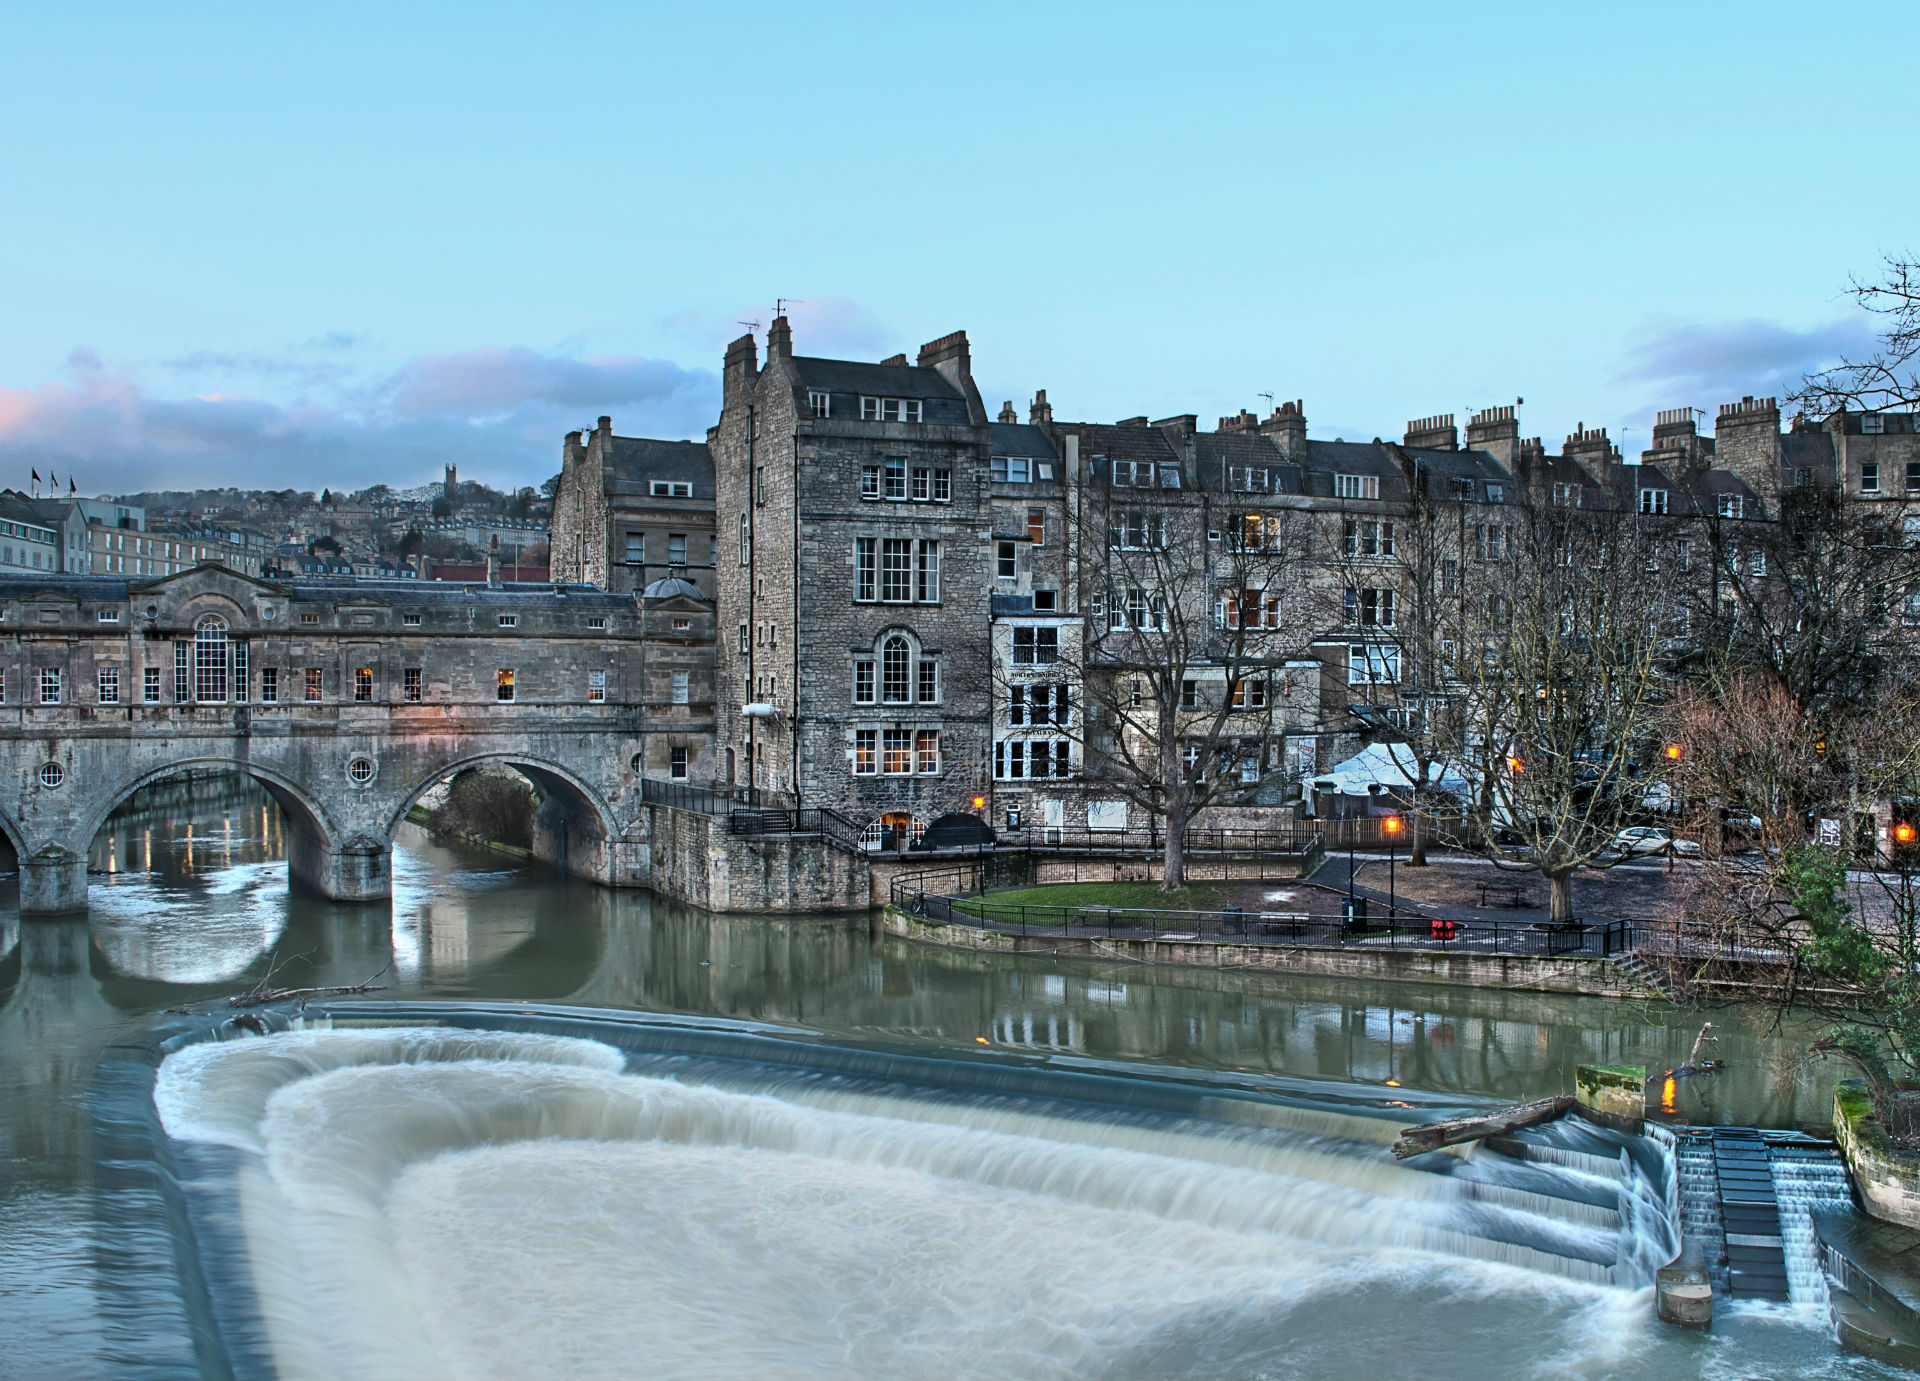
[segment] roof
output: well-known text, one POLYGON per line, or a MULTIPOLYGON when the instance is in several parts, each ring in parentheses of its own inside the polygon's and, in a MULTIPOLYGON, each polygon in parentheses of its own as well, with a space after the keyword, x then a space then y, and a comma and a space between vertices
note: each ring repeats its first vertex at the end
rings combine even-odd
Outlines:
POLYGON ((613 436, 611 440, 610 457, 611 479, 617 482, 643 485, 655 479, 693 483, 697 496, 713 497, 714 467, 709 447, 703 442, 675 441, 613 436))
POLYGON ((794 356, 791 361, 804 383, 811 388, 857 395, 949 400, 965 404, 965 398, 957 387, 936 369, 915 366, 895 365, 794 356))
POLYGON ((0 519, 34 526, 49 530, 58 525, 56 521, 51 521, 39 512, 33 500, 12 490, 0 491, 0 519))
POLYGON ((1103 456, 1114 459, 1178 462, 1181 458, 1163 431, 1149 426, 1089 424, 1081 428, 1083 448, 1090 456, 1103 456))
POLYGON ((664 577, 648 584, 641 592, 641 597, 648 599, 690 598, 708 603, 706 596, 692 583, 676 577, 664 577))
POLYGON ((564 603, 568 607, 632 607, 632 597, 585 584, 536 582, 505 582, 493 587, 481 582, 357 579, 299 578, 284 582, 294 602, 342 602, 371 599, 397 604, 532 605, 564 603))
POLYGON ((1050 458, 1055 456, 1055 451, 1044 429, 1036 426, 1022 424, 990 423, 992 455, 1027 458, 1050 458))

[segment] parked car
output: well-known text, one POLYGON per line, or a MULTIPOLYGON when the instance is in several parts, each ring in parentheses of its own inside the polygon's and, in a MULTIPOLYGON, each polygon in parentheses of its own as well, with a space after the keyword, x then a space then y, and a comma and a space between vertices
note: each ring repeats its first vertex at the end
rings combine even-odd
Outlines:
POLYGON ((1681 856, 1698 856, 1701 846, 1695 841, 1677 837, 1663 827, 1641 826, 1620 830, 1614 838, 1614 847, 1620 852, 1627 855, 1670 854, 1681 856))

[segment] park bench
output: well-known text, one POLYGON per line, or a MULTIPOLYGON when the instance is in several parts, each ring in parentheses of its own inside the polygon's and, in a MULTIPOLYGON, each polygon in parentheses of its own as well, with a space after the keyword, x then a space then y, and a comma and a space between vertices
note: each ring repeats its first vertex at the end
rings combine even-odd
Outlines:
POLYGON ((1512 909, 1529 906, 1531 902, 1523 886, 1516 884, 1493 882, 1480 882, 1478 886, 1479 904, 1483 909, 1498 905, 1512 909))

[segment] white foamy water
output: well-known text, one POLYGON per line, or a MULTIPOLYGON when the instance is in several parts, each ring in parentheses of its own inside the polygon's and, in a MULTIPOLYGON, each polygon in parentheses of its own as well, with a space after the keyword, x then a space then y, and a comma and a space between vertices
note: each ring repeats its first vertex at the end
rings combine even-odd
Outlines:
MULTIPOLYGON (((1301 1129, 1134 1123, 826 1089, 797 1075, 784 1087, 761 1066, 735 1087, 626 1074, 621 1052, 589 1040, 421 1027, 298 1033, 186 1048, 163 1064, 155 1097, 170 1135, 238 1150, 240 1218, 267 1337, 283 1377, 1049 1377, 1180 1373, 1196 1345, 1228 1347, 1214 1374, 1291 1374, 1290 1355, 1325 1363, 1344 1343, 1396 1371, 1447 1329, 1497 1308, 1528 1330, 1549 1319, 1608 1335, 1606 1374, 1653 1342, 1643 1294, 1582 1283, 1556 1272, 1613 1251, 1605 1214, 1553 1218, 1527 1193, 1491 1204, 1460 1181, 1395 1165, 1379 1147, 1311 1129, 1349 1120, 1306 1113, 1301 1129), (1377 1295, 1394 1301, 1370 1326, 1397 1349, 1365 1354, 1344 1321, 1353 1301, 1377 1295)), ((1563 1351, 1555 1370, 1582 1371, 1563 1351)))

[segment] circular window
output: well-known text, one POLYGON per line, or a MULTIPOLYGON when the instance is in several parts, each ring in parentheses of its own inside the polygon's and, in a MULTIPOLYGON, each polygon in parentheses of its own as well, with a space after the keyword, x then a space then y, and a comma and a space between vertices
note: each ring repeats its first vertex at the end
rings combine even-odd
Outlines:
POLYGON ((65 776, 64 768, 58 763, 49 761, 39 769, 39 779, 44 788, 58 788, 63 784, 65 776))
POLYGON ((351 760, 347 767, 347 774, 352 782, 363 785, 371 781, 376 773, 376 764, 369 758, 362 756, 351 760))
POLYGON ((630 760, 630 768, 636 774, 640 774, 643 769, 643 755, 640 753, 634 753, 630 760))
POLYGON ((145 610, 145 616, 149 619, 157 618, 158 612, 158 608, 156 604, 149 604, 145 610))

